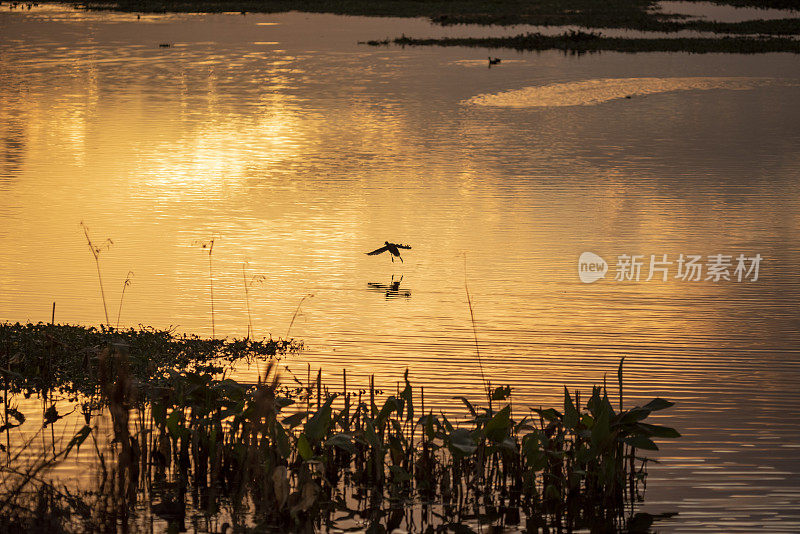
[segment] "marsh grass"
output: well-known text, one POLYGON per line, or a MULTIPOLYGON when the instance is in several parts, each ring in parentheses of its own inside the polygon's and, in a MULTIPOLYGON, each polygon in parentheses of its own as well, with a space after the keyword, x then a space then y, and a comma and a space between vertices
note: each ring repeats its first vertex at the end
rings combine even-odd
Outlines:
POLYGON ((293 325, 299 313, 304 302, 308 299, 314 297, 314 293, 309 293, 302 297, 298 304, 298 305, 293 314, 286 332, 285 338, 289 340, 290 333, 293 325))
POLYGON ((119 329, 120 318, 125 294, 127 288, 131 285, 134 272, 129 270, 123 283, 123 286, 120 299, 118 310, 118 314, 116 324, 116 329, 119 329))
POLYGON ((395 0, 391 2, 373 2, 366 0, 273 0, 268 3, 252 0, 119 0, 112 2, 87 2, 80 5, 86 9, 106 10, 111 9, 132 12, 276 12, 296 11, 350 15, 404 17, 425 17, 437 24, 445 25, 464 24, 495 25, 579 26, 585 28, 617 28, 643 31, 672 32, 687 30, 713 32, 721 34, 797 34, 800 30, 800 19, 794 17, 799 6, 792 0, 715 0, 716 4, 792 9, 785 19, 775 20, 760 19, 735 23, 722 23, 695 19, 686 16, 665 14, 655 9, 657 2, 650 0, 543 0, 535 2, 520 2, 513 0, 498 0, 489 3, 478 0, 395 0))
POLYGON ((89 247, 94 259, 97 271, 98 278, 102 301, 103 302, 105 317, 105 324, 110 326, 110 322, 108 313, 108 309, 102 278, 99 259, 101 252, 108 249, 113 245, 113 241, 109 238, 99 245, 94 244, 90 237, 88 227, 81 220, 80 225, 83 230, 89 247))
MULTIPOLYGON (((547 35, 539 33, 528 33, 505 37, 477 38, 416 38, 404 36, 393 39, 390 43, 401 46, 414 46, 473 47, 495 49, 503 48, 524 51, 560 50, 567 54, 580 54, 610 51, 631 53, 638 52, 736 53, 741 54, 750 54, 772 52, 783 52, 800 53, 800 41, 792 38, 764 37, 760 36, 740 37, 676 38, 631 38, 607 37, 598 32, 588 32, 571 30, 557 35, 547 35)), ((368 41, 360 44, 375 46, 387 45, 386 41, 368 41)))
POLYGON ((246 261, 242 263, 242 274, 245 298, 246 309, 248 318, 248 323, 247 338, 249 339, 254 333, 252 317, 250 305, 250 296, 249 291, 250 287, 263 285, 266 279, 265 275, 255 274, 248 277, 247 273, 247 269, 249 262, 246 261))
MULTIPOLYGON (((273 359, 252 385, 228 379, 217 360, 258 357, 255 342, 162 338, 152 345, 154 332, 128 332, 128 339, 111 332, 46 325, 3 325, 0 329, 0 346, 18 355, 4 373, 13 392, 42 386, 35 370, 47 348, 48 335, 64 343, 63 354, 88 371, 80 382, 53 369, 51 386, 75 392, 75 383, 82 384, 81 406, 85 425, 68 441, 75 450, 90 439, 96 460, 97 488, 66 498, 50 481, 29 479, 25 488, 12 487, 19 495, 14 508, 0 508, 0 521, 25 521, 42 511, 67 531, 101 531, 113 524, 133 527, 143 521, 155 521, 165 529, 182 530, 190 521, 206 531, 225 520, 237 531, 308 531, 353 526, 387 532, 412 522, 415 530, 457 528, 466 533, 478 521, 493 527, 520 525, 523 520, 528 529, 616 531, 649 519, 636 511, 636 504, 643 496, 647 460, 640 452, 657 449, 655 440, 680 436, 675 430, 643 422, 651 414, 673 404, 658 398, 640 406, 614 410, 604 386, 594 387, 583 402, 581 393, 564 390, 563 408, 513 410, 511 387, 495 387, 490 394, 499 411, 459 398, 466 411, 456 416, 426 408, 422 388, 413 388, 407 371, 393 395, 377 390, 371 377, 369 386, 355 389, 343 372, 340 390, 326 384, 320 371, 284 384, 273 359), (174 352, 153 355, 164 367, 153 366, 145 355, 165 344, 174 352), (184 365, 189 351, 202 357, 193 365, 184 365), (108 417, 111 430, 103 431, 97 421, 108 417)), ((617 371, 622 386, 622 361, 617 371)))
POLYGON ((193 246, 198 246, 202 249, 207 250, 208 258, 209 280, 210 296, 211 314, 212 338, 216 338, 215 327, 214 291, 213 281, 214 281, 212 256, 214 245, 218 237, 212 235, 212 238, 208 240, 197 240, 192 243, 193 246))

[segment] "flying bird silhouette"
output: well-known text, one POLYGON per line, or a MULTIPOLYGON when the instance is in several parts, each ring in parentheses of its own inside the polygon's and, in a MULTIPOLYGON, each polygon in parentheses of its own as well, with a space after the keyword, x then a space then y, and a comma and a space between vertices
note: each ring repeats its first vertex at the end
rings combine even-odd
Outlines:
POLYGON ((399 258, 402 263, 404 261, 400 255, 399 249, 411 249, 412 247, 407 245, 392 243, 385 241, 385 245, 373 251, 366 253, 368 255, 375 255, 380 254, 386 251, 390 251, 392 263, 393 262, 395 256, 399 258))

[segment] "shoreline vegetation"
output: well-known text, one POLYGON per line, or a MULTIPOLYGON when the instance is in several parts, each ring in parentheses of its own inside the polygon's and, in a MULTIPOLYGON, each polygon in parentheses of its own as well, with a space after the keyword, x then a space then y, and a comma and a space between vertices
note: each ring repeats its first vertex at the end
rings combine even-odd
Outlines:
POLYGON ((533 51, 560 50, 566 53, 577 55, 607 51, 633 53, 646 51, 653 52, 727 53, 748 54, 776 52, 800 53, 800 40, 779 38, 726 37, 718 38, 629 38, 607 37, 600 33, 575 31, 571 31, 558 35, 546 35, 539 33, 520 34, 512 37, 486 38, 458 38, 420 39, 403 36, 392 40, 370 41, 363 43, 372 46, 385 46, 391 44, 406 46, 476 47, 494 49, 506 48, 521 51, 533 51))
POLYGON ((386 17, 423 17, 441 26, 468 24, 490 26, 510 26, 522 24, 551 27, 577 27, 583 29, 554 36, 537 33, 496 38, 426 39, 403 36, 393 39, 367 41, 363 44, 388 44, 426 46, 473 46, 499 49, 530 50, 558 49, 575 53, 607 51, 637 52, 743 53, 800 52, 800 11, 796 2, 789 0, 715 0, 715 4, 732 7, 787 9, 787 17, 778 19, 757 19, 738 22, 720 22, 661 12, 656 0, 551 0, 524 2, 517 0, 500 0, 489 3, 477 0, 396 0, 381 2, 357 0, 117 0, 113 1, 63 2, 85 10, 111 10, 142 13, 197 12, 277 13, 291 11, 386 17), (628 30, 663 33, 660 38, 602 37, 598 30, 628 30), (704 32, 705 36, 693 38, 670 38, 670 34, 680 31, 704 32))
POLYGON ((670 515, 653 516, 637 509, 644 496, 648 459, 641 453, 657 449, 656 440, 681 436, 675 429, 643 422, 652 413, 674 405, 658 397, 641 406, 625 407, 623 395, 623 358, 617 371, 618 396, 612 403, 605 385, 594 387, 589 395, 564 390, 563 406, 538 410, 513 405, 511 388, 485 384, 484 407, 458 396, 465 409, 457 417, 426 405, 424 388, 412 387, 407 370, 395 393, 376 390, 372 376, 368 385, 352 385, 343 369, 336 385, 322 381, 322 371, 302 377, 280 377, 275 360, 296 353, 302 346, 289 341, 204 339, 148 329, 121 330, 50 324, 0 324, 0 364, 3 392, 0 460, 0 531, 94 532, 151 530, 217 532, 310 532, 335 529, 390 532, 397 528, 423 532, 473 532, 509 527, 535 531, 649 532, 653 523, 670 515), (266 361, 254 384, 227 379, 225 369, 241 362, 266 361), (81 474, 65 482, 48 474, 81 449, 81 474), (19 403, 22 397, 41 400, 41 414, 25 415, 19 403))

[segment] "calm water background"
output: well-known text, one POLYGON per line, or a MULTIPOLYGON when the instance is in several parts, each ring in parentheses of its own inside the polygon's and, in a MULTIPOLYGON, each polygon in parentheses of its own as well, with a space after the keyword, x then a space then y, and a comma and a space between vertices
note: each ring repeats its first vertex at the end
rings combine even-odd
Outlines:
MULTIPOLYGON (((384 387, 393 387, 406 368, 429 402, 451 410, 454 394, 480 399, 481 386, 465 292, 465 274, 472 295, 485 372, 495 384, 512 384, 517 408, 557 403, 564 385, 585 392, 607 374, 613 394, 617 361, 625 355, 628 402, 658 395, 678 402, 660 421, 678 428, 685 437, 663 446, 649 480, 645 511, 680 513, 659 525, 660 531, 800 531, 800 312, 800 241, 800 57, 789 55, 604 54, 584 56, 452 48, 370 48, 356 42, 388 36, 503 33, 497 29, 439 29, 419 20, 390 20, 305 14, 136 16, 131 14, 79 13, 50 5, 23 12, 1 8, 0 35, 0 321, 48 321, 55 300, 57 321, 96 325, 105 320, 94 265, 79 225, 84 220, 96 242, 115 241, 100 257, 113 324, 127 271, 135 272, 121 311, 121 326, 149 325, 211 335, 208 256, 192 242, 216 237, 213 259, 217 335, 244 336, 248 328, 241 267, 265 279, 249 289, 255 333, 304 339, 308 350, 284 363, 303 376, 309 363, 332 381, 347 367, 350 381, 365 384, 370 373, 384 387), (666 255, 673 261, 681 254, 763 256, 756 282, 687 282, 671 279, 634 282, 612 280, 619 254, 666 255), (577 256, 592 250, 612 264, 606 279, 588 286, 577 279, 577 256), (404 263, 363 255, 386 240, 410 243, 404 263), (488 54, 502 56, 502 65, 487 69, 488 54), (401 280, 397 293, 384 287, 401 280)), ((236 377, 253 378, 256 371, 241 369, 236 377)))

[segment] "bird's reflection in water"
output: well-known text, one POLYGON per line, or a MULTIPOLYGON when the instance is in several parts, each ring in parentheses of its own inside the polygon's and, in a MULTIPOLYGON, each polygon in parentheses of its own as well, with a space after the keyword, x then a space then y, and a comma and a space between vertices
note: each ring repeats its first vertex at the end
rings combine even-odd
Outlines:
POLYGON ((411 291, 408 289, 401 289, 400 285, 404 276, 400 276, 399 280, 395 280, 394 275, 392 275, 391 283, 386 284, 371 282, 367 283, 369 290, 384 293, 386 299, 401 298, 411 298, 411 291))

